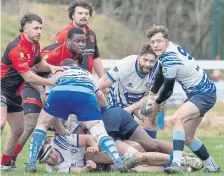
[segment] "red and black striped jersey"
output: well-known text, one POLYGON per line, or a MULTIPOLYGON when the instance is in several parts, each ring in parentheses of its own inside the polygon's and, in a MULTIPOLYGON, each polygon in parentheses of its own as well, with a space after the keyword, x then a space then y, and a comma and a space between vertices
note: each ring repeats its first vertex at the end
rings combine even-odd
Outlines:
POLYGON ((40 50, 39 42, 36 42, 32 43, 25 38, 24 34, 19 35, 21 36, 16 37, 13 41, 9 43, 1 59, 1 90, 6 90, 10 92, 15 93, 19 90, 20 90, 24 80, 20 74, 29 71, 32 66, 40 62, 41 61, 40 50))
MULTIPOLYGON (((97 41, 95 33, 87 26, 85 28, 86 37, 87 39, 86 44, 86 48, 83 53, 83 61, 81 65, 80 66, 85 69, 92 73, 93 63, 93 59, 99 58, 100 57, 99 50, 97 45, 97 41)), ((61 31, 56 34, 55 41, 58 42, 62 42, 66 40, 67 40, 67 36, 68 32, 70 29, 76 27, 72 24, 74 23, 71 23, 67 26, 61 31)))

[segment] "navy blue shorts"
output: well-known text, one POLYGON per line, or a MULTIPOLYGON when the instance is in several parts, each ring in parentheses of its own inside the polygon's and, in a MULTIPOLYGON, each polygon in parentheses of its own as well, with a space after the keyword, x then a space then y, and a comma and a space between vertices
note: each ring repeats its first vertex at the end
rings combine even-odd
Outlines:
POLYGON ((207 111, 208 111, 215 105, 217 97, 216 98, 216 93, 201 94, 197 93, 199 94, 188 95, 188 99, 185 101, 189 101, 196 105, 196 106, 199 110, 200 111, 200 115, 202 118, 207 111))
POLYGON ((127 112, 121 108, 119 107, 114 107, 106 110, 102 113, 103 123, 104 121, 105 128, 109 135, 111 135, 113 138, 126 139, 127 141, 134 131, 138 126, 138 125, 133 118, 132 115, 127 112))
POLYGON ((70 91, 51 91, 43 109, 48 113, 53 116, 60 118, 64 120, 67 120, 69 115, 74 113, 77 117, 78 121, 87 121, 98 120, 102 120, 101 112, 99 107, 98 104, 96 96, 94 94, 90 94, 82 92, 70 91))

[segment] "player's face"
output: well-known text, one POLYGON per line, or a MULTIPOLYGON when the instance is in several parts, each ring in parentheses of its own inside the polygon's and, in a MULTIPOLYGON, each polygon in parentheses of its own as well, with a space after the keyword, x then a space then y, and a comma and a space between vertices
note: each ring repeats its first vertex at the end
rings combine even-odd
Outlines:
POLYGON ((90 18, 90 13, 89 9, 88 9, 81 7, 77 6, 79 7, 75 7, 75 10, 73 16, 72 16, 74 24, 77 26, 81 27, 82 28, 86 26, 87 25, 90 18))
POLYGON ((146 55, 139 56, 139 69, 143 74, 147 74, 150 73, 154 65, 156 58, 157 57, 153 54, 144 54, 146 55))
POLYGON ((150 38, 150 43, 152 48, 154 52, 157 56, 161 56, 166 50, 168 46, 168 40, 164 38, 162 33, 156 33, 155 35, 150 38))
POLYGON ((71 38, 73 39, 68 39, 68 43, 70 51, 74 52, 75 53, 82 54, 84 50, 86 47, 86 35, 84 34, 73 34, 75 35, 71 38))
POLYGON ((42 24, 41 24, 37 21, 32 21, 31 23, 27 23, 24 27, 24 32, 27 37, 28 40, 33 41, 39 41, 39 40, 41 36, 42 28, 42 24))
POLYGON ((55 150, 52 148, 49 154, 45 160, 44 159, 44 163, 45 163, 52 166, 59 164, 61 162, 61 158, 59 153, 55 150))

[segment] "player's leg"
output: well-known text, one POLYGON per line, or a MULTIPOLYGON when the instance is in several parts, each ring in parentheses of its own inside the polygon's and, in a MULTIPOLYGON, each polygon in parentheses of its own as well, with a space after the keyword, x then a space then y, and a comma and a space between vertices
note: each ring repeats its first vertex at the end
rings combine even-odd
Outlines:
POLYGON ((39 153, 42 146, 43 145, 46 138, 46 134, 47 130, 50 126, 50 125, 54 125, 54 124, 57 119, 53 116, 49 114, 43 109, 42 110, 38 119, 37 124, 33 132, 32 138, 31 139, 29 157, 28 164, 26 168, 27 171, 30 172, 36 172, 36 162, 38 154, 39 153))
POLYGON ((7 118, 7 108, 6 97, 3 95, 1 95, 1 120, 0 118, 1 122, 0 120, 1 125, 1 129, 0 133, 2 134, 2 132, 6 124, 7 118))
POLYGON ((166 153, 168 154, 173 152, 173 148, 172 143, 171 143, 167 141, 163 141, 152 139, 145 131, 142 127, 138 126, 132 134, 128 139, 133 141, 137 142, 142 145, 144 149, 148 152, 156 152, 166 153))
POLYGON ((216 164, 214 160, 211 156, 204 144, 197 138, 196 139, 195 134, 196 130, 200 123, 204 115, 207 111, 213 107, 214 103, 216 100, 216 96, 213 94, 209 94, 207 95, 198 95, 193 98, 188 101, 190 101, 198 108, 200 112, 200 116, 199 118, 190 120, 184 123, 184 128, 186 136, 186 140, 185 142, 189 149, 203 161, 205 167, 205 171, 208 172, 218 172, 220 171, 220 167, 216 164))
POLYGON ((66 114, 65 110, 68 105, 69 105, 69 101, 65 98, 67 97, 65 93, 65 92, 58 91, 58 92, 51 91, 47 100, 38 118, 37 124, 34 131, 31 139, 30 150, 29 160, 26 169, 27 172, 35 172, 37 171, 36 166, 36 159, 46 137, 46 132, 50 125, 54 125, 57 119, 56 117, 68 117, 68 114, 66 114))
POLYGON ((23 131, 23 113, 22 111, 20 112, 8 113, 7 117, 7 121, 9 125, 9 130, 6 137, 4 144, 4 148, 1 161, 1 165, 4 166, 9 166, 11 165, 11 161, 13 157, 13 153, 15 149, 17 143, 23 131))
POLYGON ((32 133, 36 125, 39 114, 42 108, 42 104, 40 96, 38 92, 34 89, 30 87, 25 87, 22 91, 23 104, 24 114, 24 130, 19 140, 13 155, 13 164, 15 165, 16 158, 21 151, 22 151, 23 147, 28 139, 32 133))
MULTIPOLYGON (((205 113, 206 112, 214 106, 216 99, 212 93, 209 97, 209 95, 201 95, 199 94, 192 97, 186 102, 174 113, 173 117, 174 125, 173 136, 174 154, 174 158, 173 162, 171 166, 165 169, 168 173, 178 172, 182 171, 180 169, 180 161, 182 157, 184 146, 185 140, 187 139, 186 143, 189 145, 190 144, 194 141, 194 137, 196 130, 202 119, 202 117, 205 113)), ((203 154, 201 155, 205 156, 200 158, 204 159, 208 157, 206 153, 207 149, 202 145, 200 145, 199 141, 195 141, 195 144, 197 144, 196 148, 189 147, 193 150, 199 150, 199 149, 203 150, 203 154)), ((211 172, 215 172, 220 170, 220 168, 215 164, 213 165, 214 160, 211 157, 209 161, 211 166, 213 166, 213 170, 207 167, 211 172)), ((202 151, 199 152, 202 153, 202 151)))

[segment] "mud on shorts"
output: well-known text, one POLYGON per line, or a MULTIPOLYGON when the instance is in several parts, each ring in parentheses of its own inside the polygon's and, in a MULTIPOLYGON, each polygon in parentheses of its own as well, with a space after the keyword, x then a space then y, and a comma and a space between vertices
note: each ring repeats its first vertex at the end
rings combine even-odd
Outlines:
POLYGON ((39 92, 35 89, 31 87, 24 87, 24 88, 21 93, 23 106, 24 111, 24 115, 31 113, 40 113, 41 110, 43 106, 40 96, 39 92))

